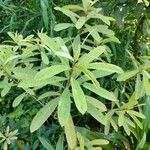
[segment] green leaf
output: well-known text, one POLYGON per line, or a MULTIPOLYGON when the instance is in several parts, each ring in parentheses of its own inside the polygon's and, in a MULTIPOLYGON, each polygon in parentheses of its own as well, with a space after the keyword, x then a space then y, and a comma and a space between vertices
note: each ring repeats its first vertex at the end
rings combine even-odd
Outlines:
MULTIPOLYGON (((91 71, 94 75, 96 78, 101 78, 109 75, 112 74, 112 73, 108 71, 94 70, 95 71, 91 71)), ((82 84, 82 83, 87 81, 91 79, 84 75, 82 76, 77 79, 80 84, 82 84)))
POLYGON ((110 110, 105 116, 106 123, 107 121, 108 123, 111 119, 115 112, 114 110, 110 110))
POLYGON ((66 123, 64 127, 66 136, 67 142, 70 148, 73 149, 75 148, 77 142, 76 135, 75 127, 73 123, 73 121, 71 117, 71 115, 67 124, 66 123))
POLYGON ((125 112, 123 111, 119 113, 118 122, 119 127, 123 126, 124 122, 124 116, 125 112))
POLYGON ((130 110, 128 110, 128 114, 131 115, 129 114, 134 115, 135 115, 135 116, 140 118, 145 119, 145 118, 144 114, 141 113, 136 111, 130 110))
POLYGON ((49 141, 48 143, 48 140, 40 136, 38 136, 38 138, 42 144, 45 149, 48 150, 54 150, 54 149, 50 143, 49 141))
POLYGON ((84 138, 78 131, 77 133, 77 137, 79 142, 80 150, 85 150, 84 145, 85 145, 84 138))
POLYGON ((130 114, 131 117, 138 126, 142 129, 143 129, 143 124, 139 121, 135 115, 130 114))
POLYGON ((136 75, 139 71, 140 70, 132 70, 134 71, 129 71, 121 74, 118 76, 117 81, 125 81, 130 78, 136 75))
POLYGON ((48 31, 49 28, 49 20, 48 7, 47 2, 48 4, 47 0, 40 0, 41 7, 42 11, 42 16, 44 23, 45 26, 48 31))
POLYGON ((66 29, 70 27, 74 27, 74 24, 70 23, 61 23, 57 24, 54 28, 55 31, 60 31, 66 29))
POLYGON ((86 21, 86 17, 80 17, 76 23, 76 28, 78 29, 82 28, 86 21))
POLYGON ((61 134, 56 145, 56 150, 64 150, 64 136, 65 135, 61 134))
POLYGON ((111 73, 123 73, 123 70, 119 67, 115 65, 107 63, 90 63, 88 66, 89 69, 94 69, 104 71, 109 71, 111 73))
POLYGON ((35 76, 35 80, 40 81, 38 80, 43 80, 53 77, 53 76, 62 72, 71 69, 69 67, 62 65, 54 65, 50 67, 48 67, 39 71, 35 76))
POLYGON ((138 145, 137 144, 136 150, 143 149, 144 145, 146 142, 146 134, 145 131, 141 140, 138 145))
POLYGON ((77 68, 87 76, 93 83, 96 87, 99 87, 99 83, 96 79, 96 78, 92 72, 87 69, 85 68, 87 67, 81 66, 78 65, 77 68))
POLYGON ((103 113, 94 106, 89 103, 88 102, 88 107, 87 112, 94 118, 99 122, 104 125, 106 124, 106 121, 104 116, 103 113))
POLYGON ((22 94, 15 98, 15 100, 13 102, 12 106, 15 107, 19 105, 23 99, 25 97, 26 93, 22 93, 22 94))
POLYGON ((95 86, 91 84, 87 83, 85 83, 84 82, 83 87, 89 90, 102 97, 111 101, 117 101, 117 99, 113 93, 106 90, 106 89, 99 87, 100 88, 95 88, 95 86))
POLYGON ((88 143, 94 146, 102 145, 106 145, 109 144, 109 141, 108 141, 104 139, 96 139, 91 141, 88 143))
POLYGON ((61 51, 59 51, 55 53, 55 55, 63 57, 69 59, 73 61, 73 59, 71 55, 69 53, 61 51))
POLYGON ((41 51, 41 57, 44 64, 48 65, 49 64, 49 60, 47 55, 46 55, 45 51, 41 51))
POLYGON ((140 75, 137 75, 135 87, 135 99, 138 99, 144 96, 145 95, 145 91, 143 81, 142 83, 140 75))
POLYGON ((73 54, 75 61, 78 60, 78 59, 80 55, 81 48, 80 41, 80 37, 78 34, 73 41, 72 46, 73 50, 73 54))
POLYGON ((30 79, 26 79, 21 81, 18 85, 18 87, 26 88, 31 87, 42 87, 49 84, 52 85, 57 85, 55 84, 61 81, 65 81, 66 79, 67 78, 56 76, 51 77, 50 79, 42 80, 35 80, 34 78, 30 79))
POLYGON ((150 96, 150 83, 148 78, 146 74, 145 73, 144 71, 143 75, 143 79, 144 87, 146 95, 150 96))
POLYGON ((79 60, 78 64, 83 65, 81 66, 86 65, 87 65, 91 62, 97 58, 103 53, 105 52, 106 48, 105 46, 99 46, 95 48, 88 53, 83 55, 82 56, 79 60))
POLYGON ((130 136, 130 130, 128 125, 125 121, 122 126, 123 126, 124 129, 128 136, 130 136))
POLYGON ((96 41, 99 43, 103 40, 102 39, 97 30, 97 29, 92 26, 86 25, 85 25, 87 30, 88 30, 89 33, 94 39, 96 41))
POLYGON ((38 35, 41 40, 45 45, 49 47, 51 51, 55 52, 59 50, 59 46, 57 44, 54 40, 54 39, 51 38, 44 33, 38 33, 38 35))
POLYGON ((70 93, 68 88, 66 88, 60 97, 60 98, 58 106, 58 120, 61 125, 62 126, 63 126, 68 122, 70 115, 71 100, 70 99, 70 93))
POLYGON ((73 78, 71 78, 71 82, 72 92, 75 104, 77 108, 80 112, 82 114, 84 114, 87 110, 87 104, 85 96, 82 89, 79 84, 78 81, 73 78))
POLYGON ((71 19, 74 24, 77 22, 76 16, 77 17, 79 18, 79 16, 75 13, 69 10, 64 7, 65 8, 56 7, 53 9, 60 11, 71 19))
POLYGON ((90 4, 90 0, 82 0, 84 10, 87 11, 87 10, 91 3, 90 4))
POLYGON ((39 101, 43 99, 48 97, 52 97, 60 95, 58 92, 48 91, 50 92, 46 92, 40 95, 37 100, 39 101))
POLYGON ((92 107, 98 108, 101 112, 106 111, 107 111, 107 109, 105 105, 106 104, 104 104, 99 100, 95 99, 95 98, 90 96, 86 96, 87 102, 92 105, 94 106, 92 107))
POLYGON ((54 99, 49 102, 43 107, 41 108, 33 119, 31 123, 30 130, 32 132, 33 132, 40 128, 44 123, 50 116, 53 112, 57 106, 58 104, 59 99, 57 98, 54 99))

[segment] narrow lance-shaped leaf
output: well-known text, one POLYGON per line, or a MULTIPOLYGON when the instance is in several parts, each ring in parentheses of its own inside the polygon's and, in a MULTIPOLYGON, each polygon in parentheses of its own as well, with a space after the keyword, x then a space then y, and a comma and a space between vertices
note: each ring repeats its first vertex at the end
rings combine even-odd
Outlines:
POLYGON ((109 144, 109 141, 108 141, 104 139, 96 139, 89 142, 91 145, 97 145, 95 146, 101 145, 105 145, 109 144))
POLYGON ((80 17, 76 23, 76 28, 78 29, 83 28, 81 27, 85 24, 86 20, 86 17, 80 17))
POLYGON ((87 104, 85 96, 83 91, 78 82, 78 81, 73 78, 71 78, 71 84, 73 97, 75 104, 78 110, 83 114, 87 111, 87 104))
POLYGON ((66 123, 64 127, 66 136, 67 142, 70 148, 73 149, 75 148, 77 141, 75 127, 71 116, 70 115, 69 122, 68 120, 67 125, 66 123))
POLYGON ((55 52, 59 50, 59 46, 57 44, 54 40, 54 39, 51 38, 44 33, 38 33, 38 35, 43 43, 51 49, 51 51, 55 52))
POLYGON ((100 111, 104 112, 102 111, 107 111, 107 109, 105 105, 106 104, 104 104, 100 101, 96 99, 95 98, 90 96, 86 96, 87 102, 89 103, 100 110, 100 111))
POLYGON ((49 60, 47 55, 46 55, 45 51, 41 51, 41 57, 44 64, 48 65, 49 64, 49 60))
POLYGON ((84 87, 89 90, 102 97, 109 100, 113 101, 117 101, 117 99, 113 93, 106 90, 106 89, 100 87, 98 88, 94 88, 96 87, 92 84, 88 83, 84 83, 83 86, 84 87))
POLYGON ((66 29, 70 27, 74 27, 74 24, 70 23, 61 23, 57 24, 54 28, 55 31, 60 31, 66 29))
POLYGON ((105 53, 103 52, 107 49, 106 48, 105 46, 99 46, 95 48, 88 53, 83 55, 79 60, 78 64, 83 65, 87 65, 88 64, 97 58, 103 53, 105 53))
POLYGON ((96 79, 96 78, 92 72, 85 68, 87 67, 83 66, 79 66, 78 64, 77 68, 82 72, 92 81, 95 86, 95 87, 99 87, 100 84, 99 83, 96 79))
POLYGON ((25 97, 26 93, 22 93, 22 94, 15 98, 15 100, 13 102, 12 106, 14 107, 18 106, 23 99, 25 97))
POLYGON ((124 116, 125 112, 123 111, 119 113, 118 122, 119 127, 122 126, 123 126, 124 122, 124 116))
POLYGON ((38 137, 43 146, 46 150, 54 150, 54 148, 52 146, 50 142, 48 142, 48 140, 40 136, 38 137))
POLYGON ((143 76, 143 80, 145 92, 149 97, 150 95, 150 83, 148 78, 146 74, 145 73, 144 71, 143 76))
POLYGON ((70 105, 71 107, 70 93, 68 88, 66 88, 60 97, 59 103, 58 106, 58 117, 59 123, 62 125, 60 126, 64 126, 68 121, 70 116, 70 105))
POLYGON ((103 71, 107 71, 111 73, 123 73, 123 70, 119 67, 115 65, 107 63, 103 63, 99 62, 101 63, 90 63, 88 66, 89 69, 94 69, 103 71))
POLYGON ((33 132, 40 128, 44 123, 50 116, 53 112, 57 106, 58 104, 59 99, 57 98, 54 99, 49 102, 42 108, 41 108, 33 119, 31 123, 30 130, 32 132, 33 132))
POLYGON ((56 149, 54 150, 64 150, 64 134, 61 134, 58 140, 56 145, 56 149))
POLYGON ((60 74, 58 73, 71 69, 69 67, 62 65, 54 65, 50 67, 48 67, 38 72, 35 76, 35 80, 44 80, 52 77, 57 74, 60 74))
POLYGON ((102 112, 95 107, 89 103, 88 104, 88 108, 87 112, 94 118, 99 122, 104 125, 106 124, 106 121, 104 116, 102 112))
POLYGON ((125 81, 130 78, 136 75, 139 71, 140 70, 132 70, 134 71, 129 71, 121 74, 118 76, 117 81, 125 81))
POLYGON ((73 54, 75 61, 78 60, 78 59, 80 55, 81 48, 80 41, 80 37, 81 36, 77 35, 74 40, 72 44, 73 52, 73 54))

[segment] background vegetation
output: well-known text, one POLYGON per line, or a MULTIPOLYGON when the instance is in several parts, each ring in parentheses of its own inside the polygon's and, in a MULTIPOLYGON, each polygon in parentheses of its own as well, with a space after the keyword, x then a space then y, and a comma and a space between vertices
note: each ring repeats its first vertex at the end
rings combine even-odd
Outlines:
POLYGON ((45 149, 50 150, 77 149, 104 149, 108 150, 119 149, 131 150, 150 149, 150 85, 149 81, 150 77, 149 72, 150 64, 149 60, 150 50, 150 6, 148 0, 97 0, 93 1, 87 0, 18 0, 0 0, 0 70, 1 79, 0 84, 1 91, 0 106, 0 148, 14 150, 28 150, 45 149), (80 17, 91 15, 91 10, 99 11, 102 16, 96 18, 92 17, 87 21, 80 17), (66 68, 63 69, 64 65, 70 68, 76 68, 74 75, 66 68), (73 14, 67 15, 62 8, 69 10, 78 15, 73 14), (62 101, 63 105, 56 104, 57 98, 62 101), (56 53, 57 46, 62 48, 60 53, 56 53), (37 77, 43 79, 34 81, 35 73, 37 77), (83 4, 85 10, 87 5, 87 11, 80 10, 83 4), (50 80, 51 72, 56 72, 50 80), (78 20, 78 23, 71 18, 74 17, 78 20), (50 67, 54 67, 49 71, 46 69, 50 67), (62 7, 69 4, 70 7, 62 7), (39 116, 40 112, 44 115, 39 116), (54 110, 56 106, 58 111, 54 110), (91 31, 93 28, 96 32, 91 31), (85 97, 86 94, 86 102, 84 101, 85 97), (30 79, 28 83, 26 79, 30 79), (67 114, 71 113, 71 117, 67 114), (59 77, 54 75, 59 74, 59 77), (65 110, 60 108, 66 108, 65 110))

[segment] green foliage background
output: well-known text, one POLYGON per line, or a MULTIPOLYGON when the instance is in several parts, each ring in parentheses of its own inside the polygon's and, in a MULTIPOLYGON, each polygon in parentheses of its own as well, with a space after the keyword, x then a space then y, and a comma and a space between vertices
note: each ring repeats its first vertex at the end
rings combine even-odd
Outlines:
MULTIPOLYGON (((104 44, 108 50, 102 57, 97 56, 95 62, 101 63, 101 61, 106 63, 113 64, 123 69, 126 72, 122 73, 116 70, 107 76, 103 75, 95 81, 95 78, 81 66, 76 66, 83 72, 80 76, 87 74, 92 81, 85 84, 77 85, 76 80, 72 79, 70 84, 75 86, 69 89, 70 92, 63 93, 63 87, 58 83, 51 85, 47 85, 40 89, 33 90, 29 87, 23 88, 18 87, 18 82, 23 81, 23 76, 19 78, 14 76, 15 71, 6 67, 5 74, 1 73, 1 81, 0 86, 1 90, 0 109, 0 138, 4 138, 1 134, 8 134, 8 137, 18 137, 16 139, 5 142, 0 140, 0 148, 11 149, 29 150, 40 149, 57 150, 74 148, 74 142, 67 140, 68 131, 72 129, 71 134, 72 141, 74 137, 73 133, 74 127, 71 127, 73 118, 78 143, 76 149, 96 149, 95 145, 92 147, 88 146, 93 142, 97 142, 97 147, 108 150, 118 149, 137 150, 141 149, 150 150, 150 94, 149 71, 150 39, 150 6, 147 0, 140 1, 136 0, 105 0, 101 1, 97 1, 94 7, 101 8, 101 14, 111 17, 115 19, 108 28, 115 33, 120 42, 112 39, 104 44), (62 125, 63 120, 57 116, 56 110, 36 132, 30 133, 30 127, 31 123, 38 112, 54 98, 61 95, 67 99, 69 94, 72 94, 71 99, 76 99, 75 93, 73 89, 77 88, 80 91, 80 87, 85 87, 83 91, 87 95, 99 100, 106 105, 102 105, 104 110, 103 114, 107 120, 113 119, 115 123, 110 123, 103 125, 103 120, 95 115, 98 111, 94 113, 95 108, 85 114, 83 110, 73 103, 70 110, 72 117, 67 127, 62 125), (119 105, 112 102, 112 96, 107 102, 107 93, 98 97, 93 90, 86 90, 93 88, 90 84, 93 83, 97 84, 97 82, 105 89, 114 93, 119 100, 119 105), (19 105, 13 103, 15 98, 24 93, 26 95, 19 105), (136 116, 138 120, 130 116, 129 110, 123 110, 130 107, 132 111, 137 112, 136 116), (125 115, 128 126, 123 126, 122 118, 125 115), (44 96, 39 100, 40 96, 49 91, 55 92, 44 96), (14 135, 9 133, 14 130, 14 135), (105 106, 107 107, 108 111, 105 111, 105 106), (13 83, 11 90, 10 83, 13 83), (142 88, 145 91, 141 94, 142 88), (13 107, 15 104, 18 107, 13 107), (98 139, 100 141, 93 141, 98 139)), ((32 62, 28 56, 26 62, 20 62, 15 58, 8 59, 11 54, 9 46, 16 47, 17 51, 13 50, 13 55, 23 55, 21 50, 25 45, 12 42, 14 33, 18 31, 17 38, 20 34, 24 37, 33 34, 36 36, 29 38, 28 44, 38 45, 38 40, 48 46, 44 39, 48 37, 42 32, 46 32, 49 37, 61 37, 64 41, 69 50, 70 50, 77 34, 81 36, 81 41, 87 37, 81 34, 84 26, 77 30, 70 28, 57 32, 56 25, 60 23, 72 23, 70 19, 62 13, 53 8, 71 4, 77 4, 82 7, 82 0, 18 0, 0 0, 0 39, 1 43, 0 50, 1 66, 3 66, 3 58, 10 66, 14 63, 18 66, 25 67, 32 62), (10 45, 5 49, 2 45, 10 45), (6 54, 2 52, 3 49, 7 51, 6 54)), ((34 53, 33 61, 35 66, 29 65, 29 69, 33 71, 28 73, 31 74, 35 72, 54 65, 58 65, 59 57, 54 56, 40 45, 42 48, 34 53), (47 56, 49 60, 47 63, 47 56)), ((92 27, 97 24, 104 24, 100 21, 94 19, 88 22, 92 27)), ((89 36, 92 44, 86 43, 92 47, 100 46, 89 36)), ((88 53, 87 48, 84 52, 82 48, 80 56, 81 57, 88 53)), ((67 82, 59 78, 63 86, 67 82)), ((74 57, 74 51, 69 51, 70 55, 74 57)), ((69 57, 68 61, 71 67, 73 64, 69 57)), ((61 77, 67 76, 68 72, 65 72, 65 76, 62 72, 61 77)), ((79 93, 80 97, 82 97, 82 92, 79 93)), ((107 36, 101 36, 105 39, 107 36)))

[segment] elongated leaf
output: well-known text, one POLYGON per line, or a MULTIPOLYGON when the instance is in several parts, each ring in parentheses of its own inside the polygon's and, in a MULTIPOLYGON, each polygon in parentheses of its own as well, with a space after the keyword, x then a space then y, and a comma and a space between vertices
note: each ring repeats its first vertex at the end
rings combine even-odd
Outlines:
POLYGON ((100 145, 105 145, 109 144, 109 141, 108 141, 104 139, 96 139, 89 142, 89 143, 94 146, 97 145, 97 146, 100 145))
POLYGON ((135 115, 130 114, 131 117, 138 126, 142 129, 143 129, 143 124, 139 121, 135 115))
POLYGON ((144 119, 145 119, 145 118, 144 114, 141 113, 136 111, 130 110, 128 111, 129 115, 131 114, 136 116, 137 117, 144 119))
POLYGON ((77 68, 87 76, 93 83, 96 87, 99 87, 99 83, 96 79, 96 78, 92 72, 85 68, 87 67, 83 66, 79 66, 78 64, 77 68))
POLYGON ((148 78, 144 72, 143 74, 143 80, 145 92, 149 97, 150 95, 150 83, 148 78))
POLYGON ((50 92, 46 92, 42 94, 38 97, 38 101, 39 101, 45 98, 55 96, 61 95, 57 92, 49 91, 50 92))
POLYGON ((73 55, 75 60, 79 60, 78 59, 80 55, 81 48, 80 41, 80 37, 81 36, 77 35, 74 40, 72 45, 73 51, 73 55))
POLYGON ((43 146, 46 150, 54 150, 54 149, 50 143, 49 141, 48 143, 48 140, 40 136, 38 137, 43 146))
POLYGON ((31 123, 30 130, 32 132, 33 132, 40 128, 44 123, 50 116, 53 112, 57 106, 58 104, 59 99, 57 98, 54 99, 49 102, 42 108, 40 110, 33 119, 31 123))
POLYGON ((138 145, 137 144, 136 150, 143 149, 144 145, 146 141, 146 134, 145 131, 141 140, 138 145))
POLYGON ((44 33, 38 33, 38 35, 43 43, 51 49, 51 51, 55 52, 59 50, 59 46, 57 44, 54 40, 54 39, 51 38, 44 33))
POLYGON ((51 77, 50 79, 42 80, 35 80, 34 78, 32 79, 26 79, 21 81, 18 85, 18 87, 26 88, 31 87, 42 87, 48 84, 55 85, 57 85, 55 84, 61 81, 65 81, 66 79, 67 78, 56 76, 51 77))
POLYGON ((104 125, 106 124, 106 121, 104 116, 103 113, 92 105, 88 103, 88 108, 87 112, 94 118, 99 122, 104 125))
POLYGON ((91 84, 87 83, 84 83, 83 86, 84 87, 89 90, 102 97, 111 101, 117 101, 117 99, 114 94, 110 92, 103 88, 99 87, 100 88, 95 88, 95 86, 91 84))
POLYGON ((66 29, 70 27, 74 27, 74 24, 70 23, 61 23, 57 24, 54 28, 55 31, 60 31, 66 29))
POLYGON ((90 96, 86 96, 87 102, 92 105, 96 108, 97 108, 101 111, 104 112, 102 111, 107 111, 107 109, 105 105, 106 104, 104 104, 100 101, 90 96))
POLYGON ((38 72, 35 76, 35 80, 38 80, 36 81, 40 80, 44 80, 52 77, 57 74, 60 74, 58 73, 71 69, 69 67, 62 65, 54 65, 50 67, 48 67, 38 72))
POLYGON ((78 131, 77 133, 77 137, 79 142, 80 148, 80 150, 85 150, 84 145, 85 145, 84 138, 78 131))
POLYGON ((115 112, 114 110, 111 110, 105 115, 105 119, 108 123, 110 121, 112 117, 115 112))
POLYGON ((71 107, 70 93, 68 88, 66 88, 60 97, 59 103, 58 106, 58 117, 59 123, 62 125, 60 126, 64 126, 68 121, 70 116, 70 105, 71 107))
POLYGON ((71 115, 67 124, 66 123, 64 127, 67 141, 68 144, 71 149, 74 149, 76 145, 77 141, 75 128, 72 118, 71 117, 71 115))
POLYGON ((46 51, 41 51, 41 57, 44 64, 48 65, 49 64, 49 60, 45 52, 46 51))
POLYGON ((87 31, 88 29, 89 34, 91 34, 91 35, 94 39, 94 40, 99 43, 103 40, 102 39, 97 30, 97 29, 92 26, 86 25, 85 24, 87 31))
POLYGON ((15 107, 19 105, 23 99, 25 97, 26 93, 22 93, 22 94, 15 98, 15 100, 13 102, 12 106, 15 107))
POLYGON ((67 9, 58 7, 55 7, 55 11, 56 10, 60 11, 71 19, 74 24, 77 22, 76 16, 77 17, 79 18, 79 16, 75 13, 67 9))
POLYGON ((86 17, 80 17, 76 23, 76 28, 78 29, 83 28, 81 27, 85 24, 86 20, 86 17))
POLYGON ((135 99, 138 99, 144 96, 145 95, 145 91, 143 83, 141 80, 141 79, 140 75, 137 75, 135 89, 135 99))
POLYGON ((40 0, 42 12, 42 16, 44 23, 45 26, 48 31, 49 27, 49 20, 48 7, 47 3, 49 2, 45 2, 48 0, 40 0))
MULTIPOLYGON (((112 74, 112 73, 108 71, 94 70, 95 71, 91 71, 97 79, 98 78, 99 78, 107 76, 111 74, 112 74)), ((82 83, 87 81, 91 79, 84 75, 82 76, 77 79, 80 84, 82 84, 82 83)))
POLYGON ((85 96, 82 89, 79 84, 78 81, 73 78, 71 78, 71 82, 72 92, 74 100, 75 103, 78 110, 83 114, 87 111, 87 104, 85 96))
POLYGON ((72 56, 68 53, 66 52, 59 51, 55 53, 55 55, 63 57, 68 59, 73 60, 72 56))
POLYGON ((132 70, 134 71, 129 71, 121 74, 118 76, 117 81, 125 81, 130 78, 136 75, 139 71, 137 70, 132 70))
POLYGON ((56 149, 54 150, 64 150, 64 136, 65 135, 61 134, 56 145, 56 149))
POLYGON ((80 58, 78 63, 81 65, 87 65, 88 64, 97 58, 103 53, 105 52, 106 48, 105 46, 99 46, 97 47, 92 50, 87 54, 85 54, 80 58))
POLYGON ((119 67, 115 65, 106 63, 90 63, 88 66, 89 69, 94 69, 104 71, 109 71, 111 73, 123 73, 123 70, 119 67))
POLYGON ((125 112, 123 111, 119 113, 118 122, 119 127, 123 126, 124 122, 124 116, 125 112))

